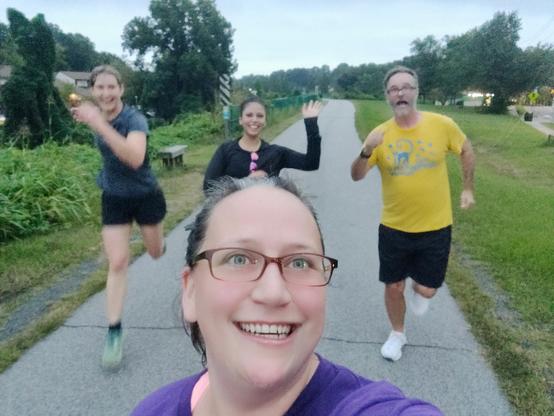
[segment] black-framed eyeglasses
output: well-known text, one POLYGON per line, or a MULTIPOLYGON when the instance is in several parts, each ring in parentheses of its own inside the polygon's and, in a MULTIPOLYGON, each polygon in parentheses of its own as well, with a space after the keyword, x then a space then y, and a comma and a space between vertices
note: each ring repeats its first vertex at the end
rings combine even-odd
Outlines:
POLYGON ((392 87, 387 90, 387 93, 391 95, 397 95, 401 93, 405 93, 409 91, 413 91, 413 90, 417 89, 417 87, 410 85, 405 85, 399 88, 397 87, 392 87))
POLYGON ((333 272, 338 266, 338 260, 318 254, 308 253, 294 253, 279 257, 270 257, 256 251, 247 249, 230 247, 206 250, 198 254, 194 260, 194 264, 201 260, 208 260, 211 276, 218 280, 233 282, 245 282, 258 280, 263 274, 269 263, 276 263, 285 281, 299 285, 316 287, 327 285, 330 281, 333 272))

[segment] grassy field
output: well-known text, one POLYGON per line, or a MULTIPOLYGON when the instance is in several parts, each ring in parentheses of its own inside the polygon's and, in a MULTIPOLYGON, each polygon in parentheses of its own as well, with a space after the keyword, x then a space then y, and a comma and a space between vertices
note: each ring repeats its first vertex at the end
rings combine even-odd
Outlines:
MULTIPOLYGON (((83 281, 77 289, 50 303, 40 316, 23 330, 5 340, 0 341, 0 373, 17 360, 24 351, 64 322, 74 310, 93 294, 103 289, 105 284, 106 268, 100 236, 100 219, 99 190, 94 188, 95 195, 92 209, 95 220, 89 223, 60 228, 46 234, 40 234, 0 244, 0 329, 4 326, 13 312, 39 294, 75 273, 75 268, 84 262, 90 262, 98 265, 83 281)), ((170 230, 179 222, 188 216, 203 199, 202 187, 203 173, 211 157, 221 140, 205 139, 198 138, 188 147, 183 168, 164 169, 159 161, 154 161, 154 168, 167 200, 168 214, 164 222, 166 231, 170 230)), ((270 141, 286 128, 301 117, 298 109, 292 108, 274 112, 264 132, 264 138, 270 141)), ((139 230, 135 228, 132 240, 138 240, 131 245, 134 255, 138 255, 144 251, 139 237, 139 230)), ((179 135, 179 127, 173 128, 165 126, 162 135, 179 135)))
POLYGON ((554 123, 542 123, 542 124, 551 129, 554 130, 554 123))
MULTIPOLYGON (((476 181, 476 206, 468 212, 462 212, 454 202, 454 248, 446 281, 471 325, 473 331, 484 347, 488 359, 494 368, 509 399, 520 415, 551 415, 553 410, 554 382, 554 264, 552 259, 554 236, 554 148, 544 146, 544 136, 515 117, 479 114, 472 110, 429 106, 419 106, 423 110, 441 112, 453 118, 471 140, 477 156, 476 181)), ((370 130, 391 115, 385 102, 359 101, 356 105, 356 125, 361 138, 365 137, 370 130)), ((449 162, 453 201, 457 203, 461 189, 461 174, 458 160, 453 156, 449 162)))

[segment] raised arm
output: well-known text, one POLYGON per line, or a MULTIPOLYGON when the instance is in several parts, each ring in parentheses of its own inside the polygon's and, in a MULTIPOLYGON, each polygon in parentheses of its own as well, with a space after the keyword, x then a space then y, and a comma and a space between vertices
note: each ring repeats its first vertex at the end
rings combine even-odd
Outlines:
POLYGON ((304 103, 302 107, 302 112, 304 119, 309 118, 315 117, 316 118, 318 117, 322 107, 322 105, 320 101, 314 101, 310 100, 308 103, 304 103))
POLYGON ((91 103, 86 102, 72 109, 72 114, 75 120, 86 124, 94 131, 101 136, 106 144, 107 144, 118 159, 125 164, 135 170, 140 168, 144 162, 146 151, 146 133, 142 131, 132 131, 125 137, 118 133, 108 122, 103 116, 98 108, 91 103))
POLYGON ((311 101, 303 105, 302 110, 307 136, 307 149, 306 154, 295 151, 291 149, 287 149, 285 154, 286 158, 284 168, 289 168, 298 169, 306 171, 310 171, 317 170, 319 167, 321 151, 321 138, 317 121, 322 106, 320 102, 316 101, 311 101))
POLYGON ((470 141, 467 138, 464 142, 460 156, 463 176, 463 188, 460 199, 460 205, 462 209, 467 209, 471 207, 475 204, 474 193, 474 180, 475 158, 474 152, 470 141))
POLYGON ((374 130, 367 136, 359 153, 352 163, 351 168, 351 176, 354 181, 358 181, 364 178, 371 167, 368 163, 368 159, 370 158, 373 151, 376 147, 382 143, 384 134, 382 131, 374 130))

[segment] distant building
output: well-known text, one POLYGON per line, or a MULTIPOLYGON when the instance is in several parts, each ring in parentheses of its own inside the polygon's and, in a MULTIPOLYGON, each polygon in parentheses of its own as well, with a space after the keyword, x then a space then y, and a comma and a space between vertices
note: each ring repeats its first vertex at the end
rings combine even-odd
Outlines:
POLYGON ((59 89, 62 85, 67 84, 71 85, 75 88, 75 92, 82 96, 91 97, 90 86, 90 72, 65 71, 61 71, 56 73, 55 78, 55 84, 59 89))
MULTIPOLYGON (((68 84, 72 86, 77 94, 87 97, 91 97, 90 86, 90 72, 64 71, 60 71, 55 74, 54 78, 54 83, 57 88, 60 88, 68 84)), ((5 84, 11 75, 12 71, 12 66, 0 64, 0 87, 5 84)))
POLYGON ((466 91, 464 94, 463 103, 465 107, 473 107, 488 106, 491 104, 494 94, 492 93, 484 93, 477 91, 466 91))

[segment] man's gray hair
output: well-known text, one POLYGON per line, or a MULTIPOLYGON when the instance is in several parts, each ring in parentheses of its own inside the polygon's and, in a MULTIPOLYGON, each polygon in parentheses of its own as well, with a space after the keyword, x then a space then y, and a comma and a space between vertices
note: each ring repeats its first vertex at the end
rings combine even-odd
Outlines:
POLYGON ((414 86, 418 87, 419 85, 418 77, 416 71, 412 69, 405 66, 399 65, 397 65, 389 70, 385 75, 383 83, 385 91, 387 90, 387 85, 390 78, 396 74, 401 73, 407 73, 411 75, 415 80, 416 85, 414 86))

